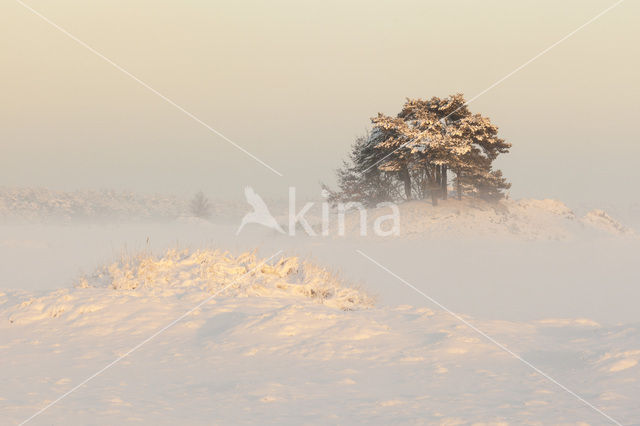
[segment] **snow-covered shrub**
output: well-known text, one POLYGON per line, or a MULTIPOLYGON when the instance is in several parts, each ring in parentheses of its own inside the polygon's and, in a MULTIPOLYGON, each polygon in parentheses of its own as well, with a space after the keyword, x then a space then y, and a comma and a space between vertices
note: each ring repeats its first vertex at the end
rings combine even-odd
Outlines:
POLYGON ((79 280, 78 287, 109 287, 121 291, 150 291, 156 293, 176 294, 176 292, 205 292, 223 297, 300 297, 312 299, 319 303, 344 310, 360 309, 373 306, 373 298, 356 288, 347 286, 335 275, 323 268, 295 257, 283 257, 272 263, 256 257, 256 252, 248 252, 235 256, 226 251, 214 250, 170 250, 160 257, 142 255, 121 260, 98 270, 92 275, 83 277, 79 280))

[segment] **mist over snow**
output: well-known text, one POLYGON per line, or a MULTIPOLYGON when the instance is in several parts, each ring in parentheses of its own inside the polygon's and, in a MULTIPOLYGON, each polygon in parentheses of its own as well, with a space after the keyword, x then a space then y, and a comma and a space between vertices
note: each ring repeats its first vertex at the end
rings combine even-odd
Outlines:
MULTIPOLYGON (((167 196, 125 196, 107 192, 64 193, 22 190, 32 201, 9 204, 11 191, 4 191, 3 216, 13 218, 0 226, 0 323, 2 367, 0 406, 7 423, 18 423, 207 299, 213 298, 45 413, 37 422, 111 423, 122 422, 207 424, 213 419, 222 423, 250 422, 260 416, 276 423, 395 423, 460 424, 474 422, 602 423, 603 417, 359 254, 365 253, 411 284, 609 414, 627 423, 640 415, 634 396, 640 392, 640 318, 637 307, 639 274, 634 262, 640 245, 635 231, 601 210, 574 211, 558 200, 501 200, 497 205, 471 199, 441 201, 437 209, 422 200, 399 204, 400 236, 361 236, 358 210, 345 214, 345 236, 336 236, 337 210, 331 210, 331 235, 311 237, 299 228, 294 237, 252 223, 235 235, 248 205, 211 201, 209 218, 196 218, 189 210, 189 201, 167 196), (108 206, 109 215, 95 213, 98 205, 108 206)), ((286 203, 267 201, 275 217, 287 230, 286 203)), ((321 230, 321 200, 304 216, 315 230, 321 230)), ((366 229, 389 208, 368 209, 366 229)))
MULTIPOLYGON (((425 201, 412 201, 399 204, 401 211, 400 237, 418 238, 498 237, 531 240, 560 240, 595 234, 632 237, 636 234, 631 226, 640 220, 640 212, 631 205, 626 209, 612 208, 627 220, 628 224, 621 223, 601 208, 587 209, 581 215, 559 200, 503 199, 494 203, 466 197, 463 201, 452 199, 440 202, 437 208, 425 201)), ((193 211, 193 199, 163 194, 146 195, 120 191, 106 190, 65 192, 38 188, 18 188, 0 187, 0 217, 4 224, 20 225, 51 224, 105 224, 199 222, 193 211)), ((239 222, 248 209, 247 203, 222 199, 207 200, 206 223, 231 225, 239 222)), ((293 203, 294 212, 300 211, 307 201, 314 204, 303 217, 320 234, 321 207, 327 200, 302 198, 293 203)), ((360 234, 360 212, 354 205, 345 212, 345 236, 356 236, 360 234)), ((284 199, 267 199, 274 215, 284 228, 288 227, 289 201, 284 199)), ((377 218, 390 212, 388 208, 370 208, 367 212, 366 229, 372 230, 377 218)), ((338 236, 338 211, 333 203, 330 210, 331 235, 338 236)), ((5 240, 4 244, 13 244, 5 240)))

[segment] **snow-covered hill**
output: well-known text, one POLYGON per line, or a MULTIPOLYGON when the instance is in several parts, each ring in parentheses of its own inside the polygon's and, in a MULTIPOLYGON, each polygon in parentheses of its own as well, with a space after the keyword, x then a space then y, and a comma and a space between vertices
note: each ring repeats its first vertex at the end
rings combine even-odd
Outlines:
MULTIPOLYGON (((294 258, 277 258, 265 264, 251 252, 236 257, 220 251, 171 251, 161 257, 143 256, 115 263, 79 280, 77 287, 38 294, 15 291, 0 292, 0 376, 0 411, 4 424, 21 422, 215 293, 214 298, 33 419, 33 424, 235 424, 249 422, 299 424, 303 423, 522 424, 607 424, 607 419, 447 313, 434 308, 416 294, 414 306, 376 306, 364 292, 343 284, 325 269, 294 258)), ((534 322, 478 321, 467 317, 473 324, 624 425, 640 418, 637 396, 640 392, 640 327, 636 325, 605 327, 589 320, 554 319, 534 322)))
MULTIPOLYGON (((440 201, 438 206, 432 206, 430 202, 416 201, 399 204, 400 220, 400 238, 440 238, 481 237, 535 240, 566 240, 585 235, 604 235, 624 237, 634 237, 635 232, 621 224, 601 210, 593 210, 581 217, 560 201, 548 199, 542 200, 531 199, 513 200, 503 200, 497 203, 491 203, 476 199, 465 199, 461 201, 451 199, 444 201, 440 201)), ((351 212, 346 219, 346 235, 358 235, 360 231, 360 218, 358 212, 351 212)), ((388 206, 367 211, 368 229, 372 229, 376 218, 383 215, 388 215, 392 212, 388 206)))

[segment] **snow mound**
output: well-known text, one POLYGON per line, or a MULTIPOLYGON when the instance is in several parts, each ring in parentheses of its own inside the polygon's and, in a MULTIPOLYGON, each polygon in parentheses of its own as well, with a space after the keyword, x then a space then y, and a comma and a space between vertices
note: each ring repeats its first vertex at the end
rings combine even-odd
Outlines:
POLYGON ((195 288, 199 291, 237 297, 260 296, 281 296, 290 295, 311 298, 323 304, 345 310, 349 310, 372 306, 371 299, 362 292, 354 288, 344 287, 338 278, 326 270, 309 262, 302 261, 297 257, 282 257, 272 265, 265 261, 257 258, 255 251, 233 256, 228 252, 217 250, 199 250, 192 252, 188 250, 168 250, 163 257, 143 256, 122 260, 99 270, 91 276, 81 278, 79 287, 111 287, 117 290, 134 290, 139 288, 164 291, 170 294, 195 288))
POLYGON ((582 218, 582 222, 591 227, 616 235, 633 235, 634 231, 626 227, 618 222, 602 210, 595 209, 589 212, 582 218))
POLYGON ((179 251, 170 250, 160 257, 142 255, 122 260, 98 269, 95 273, 82 277, 73 289, 60 290, 37 297, 21 294, 13 308, 9 308, 7 312, 11 323, 27 323, 48 318, 55 318, 66 315, 74 319, 85 313, 103 309, 110 302, 119 304, 136 300, 167 299, 167 303, 178 300, 191 300, 194 306, 202 299, 215 295, 215 299, 230 298, 268 297, 311 302, 342 310, 355 310, 373 307, 373 298, 356 288, 344 286, 339 278, 325 269, 295 257, 283 257, 272 263, 257 258, 255 252, 248 252, 237 256, 218 250, 179 251))
MULTIPOLYGON (((494 203, 476 199, 466 199, 460 200, 450 199, 433 206, 430 202, 422 201, 407 202, 399 205, 400 221, 400 237, 409 238, 439 238, 488 237, 533 240, 567 240, 586 234, 625 236, 635 236, 633 230, 627 228, 602 211, 593 210, 581 218, 563 202, 550 199, 538 200, 534 199, 504 200, 494 203)), ((357 235, 360 231, 360 218, 358 212, 354 211, 347 215, 345 222, 347 235, 357 235)), ((390 214, 390 207, 382 207, 368 211, 367 226, 369 230, 374 229, 375 218, 390 214)))

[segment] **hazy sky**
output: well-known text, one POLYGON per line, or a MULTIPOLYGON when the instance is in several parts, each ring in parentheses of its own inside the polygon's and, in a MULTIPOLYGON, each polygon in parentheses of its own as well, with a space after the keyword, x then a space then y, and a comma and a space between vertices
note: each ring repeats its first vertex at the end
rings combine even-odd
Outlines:
MULTIPOLYGON (((338 166, 356 136, 362 134, 377 111, 394 115, 407 97, 444 96, 462 91, 469 99, 615 2, 611 0, 547 1, 250 1, 24 1, 284 174, 280 178, 12 0, 0 3, 0 185, 42 186, 60 189, 99 187, 192 194, 200 188, 212 195, 241 197, 244 184, 270 196, 285 196, 289 184, 309 195, 319 194, 319 182, 333 183, 333 170, 338 166)), ((637 187, 640 177, 639 117, 640 3, 628 0, 471 104, 471 110, 488 115, 514 147, 498 164, 513 184, 511 196, 554 197, 570 202, 640 202, 637 187)))

